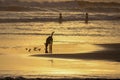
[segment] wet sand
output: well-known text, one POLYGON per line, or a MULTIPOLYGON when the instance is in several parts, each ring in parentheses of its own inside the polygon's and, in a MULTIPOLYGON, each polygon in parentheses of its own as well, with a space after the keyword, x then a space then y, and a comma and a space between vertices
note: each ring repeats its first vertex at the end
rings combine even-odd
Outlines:
MULTIPOLYGON (((30 78, 18 77, 14 78, 10 77, 6 77, 4 78, 0 78, 0 80, 109 80, 111 79, 101 78, 61 78, 57 79, 49 78, 30 78)), ((115 79, 113 80, 117 80, 119 79, 115 79)))
POLYGON ((101 46, 107 49, 104 50, 91 52, 85 53, 76 53, 70 54, 72 53, 68 54, 61 54, 63 53, 59 54, 36 54, 31 56, 38 57, 44 57, 57 58, 72 59, 79 59, 94 60, 102 60, 115 61, 120 62, 120 44, 118 43, 119 44, 115 43, 117 44, 97 44, 95 45, 101 46))
MULTIPOLYGON (((120 44, 118 43, 114 44, 97 44, 94 46, 92 44, 88 45, 91 47, 90 48, 93 46, 93 48, 89 50, 90 51, 86 52, 82 52, 76 53, 71 51, 73 50, 70 50, 72 53, 60 53, 58 50, 58 54, 57 52, 56 54, 57 50, 54 52, 56 53, 51 54, 47 54, 39 53, 39 52, 36 54, 33 53, 35 52, 30 52, 33 54, 29 54, 31 58, 32 57, 36 57, 39 58, 43 57, 48 58, 53 58, 68 59, 78 59, 82 60, 80 59, 87 60, 104 60, 111 61, 120 62, 120 44), (96 48, 97 46, 100 47, 100 49, 98 48, 94 51, 95 50, 93 50, 95 46, 96 48), (105 49, 101 49, 101 46, 102 48, 106 48, 105 49)), ((12 76, 8 77, 0 77, 0 80, 85 80, 83 79, 90 80, 108 80, 112 78, 96 77, 84 77, 82 78, 80 77, 81 78, 77 77, 79 78, 73 77, 64 77, 63 75, 63 78, 49 78, 45 77, 45 78, 40 77, 30 78, 32 77, 27 78, 23 76, 19 77, 15 76, 17 77, 13 77, 12 76)), ((86 49, 90 49, 87 47, 89 46, 85 44, 78 44, 77 46, 81 48, 85 48, 84 45, 86 46, 86 49)), ((68 45, 64 45, 64 47, 65 48, 59 49, 61 50, 66 48, 69 47, 73 46, 75 48, 73 45, 75 44, 66 44, 68 45)), ((61 44, 57 46, 56 45, 53 47, 57 47, 55 49, 59 48, 60 47, 62 46, 63 47, 63 45, 61 44)), ((116 80, 119 79, 119 77, 117 78, 117 77, 115 78, 116 80)), ((32 63, 34 62, 29 62, 32 63)), ((78 47, 77 49, 79 49, 78 47)), ((70 49, 66 49, 68 50, 70 49)), ((113 77, 112 79, 114 79, 113 77)), ((20 49, 21 51, 21 48, 20 49)), ((2 56, 2 53, 1 54, 2 56)))

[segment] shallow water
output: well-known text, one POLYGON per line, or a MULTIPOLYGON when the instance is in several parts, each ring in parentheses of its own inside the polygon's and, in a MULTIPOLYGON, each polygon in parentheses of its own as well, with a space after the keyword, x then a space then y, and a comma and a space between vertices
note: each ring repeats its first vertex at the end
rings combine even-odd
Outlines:
POLYGON ((87 43, 118 43, 120 42, 119 38, 120 40, 120 29, 119 25, 120 21, 90 21, 90 23, 85 25, 83 21, 71 21, 69 22, 65 22, 62 24, 61 24, 54 22, 41 22, 21 23, 0 23, 0 37, 1 41, 0 42, 1 46, 4 45, 2 46, 8 45, 12 46, 33 45, 43 45, 47 36, 53 31, 55 31, 54 39, 54 43, 74 43, 78 42, 78 43, 82 42, 87 43), (17 44, 18 43, 20 44, 17 44))

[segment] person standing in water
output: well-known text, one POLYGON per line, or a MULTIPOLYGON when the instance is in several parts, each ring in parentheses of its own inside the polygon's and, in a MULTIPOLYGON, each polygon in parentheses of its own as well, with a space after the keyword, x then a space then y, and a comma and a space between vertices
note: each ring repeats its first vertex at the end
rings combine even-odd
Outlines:
POLYGON ((89 20, 88 17, 88 13, 87 12, 85 18, 85 22, 87 25, 89 20))
POLYGON ((45 48, 45 53, 52 53, 52 48, 53 40, 53 36, 54 32, 52 32, 50 36, 46 39, 45 48), (48 49, 48 45, 49 47, 49 52, 48 49))
POLYGON ((62 13, 59 13, 59 23, 62 23, 62 13))

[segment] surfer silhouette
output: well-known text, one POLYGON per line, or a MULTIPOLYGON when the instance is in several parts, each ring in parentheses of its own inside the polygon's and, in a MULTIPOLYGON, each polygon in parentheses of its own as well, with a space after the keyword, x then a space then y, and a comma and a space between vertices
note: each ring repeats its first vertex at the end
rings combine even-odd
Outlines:
POLYGON ((88 24, 88 13, 86 13, 85 19, 85 23, 88 24))
POLYGON ((62 23, 62 13, 59 13, 59 23, 62 23))
POLYGON ((52 49, 53 37, 54 32, 52 32, 50 36, 47 37, 45 45, 45 53, 52 53, 52 49), (48 45, 49 47, 49 52, 48 49, 48 45))

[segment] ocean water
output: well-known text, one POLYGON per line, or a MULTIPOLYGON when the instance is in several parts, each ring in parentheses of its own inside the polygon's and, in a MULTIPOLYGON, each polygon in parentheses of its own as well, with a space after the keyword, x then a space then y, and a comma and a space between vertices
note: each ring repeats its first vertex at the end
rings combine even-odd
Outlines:
MULTIPOLYGON (((12 19, 21 20, 20 23, 19 21, 17 22, 13 21, 14 22, 9 23, 5 22, 6 23, 0 23, 0 38, 1 38, 5 40, 9 40, 7 39, 14 41, 14 39, 20 40, 21 43, 23 39, 24 40, 27 41, 25 44, 29 43, 29 40, 35 39, 37 41, 41 39, 42 40, 39 42, 43 43, 45 39, 49 34, 53 31, 55 31, 55 43, 60 42, 78 42, 103 43, 119 43, 120 30, 119 25, 120 23, 119 18, 117 19, 116 17, 119 17, 120 14, 118 13, 89 13, 90 19, 89 24, 85 24, 84 21, 85 14, 81 12, 63 12, 63 20, 67 20, 60 24, 56 20, 57 20, 59 16, 59 13, 55 12, 44 11, 32 12, 11 12, 3 11, 1 12, 0 13, 0 19, 4 20, 8 21, 7 20, 11 19, 11 22, 12 20, 12 19), (21 22, 21 21, 27 19, 33 19, 36 18, 41 18, 46 20, 43 22, 41 21, 35 22, 37 21, 21 22), (49 20, 50 21, 46 21, 48 18, 49 20), (112 18, 116 18, 115 20, 112 18), (55 20, 53 20, 54 18, 55 20), (42 36, 43 38, 41 38, 42 36)), ((6 41, 6 44, 9 44, 9 42, 6 41)))
MULTIPOLYGON (((88 24, 85 24, 83 18, 84 20, 84 13, 78 12, 63 12, 64 19, 68 18, 66 19, 69 21, 64 21, 61 24, 56 21, 41 21, 19 22, 14 22, 16 21, 10 22, 0 23, 0 77, 12 76, 13 77, 19 76, 30 77, 52 77, 54 78, 67 77, 94 78, 120 78, 120 71, 119 66, 120 68, 120 64, 119 62, 115 62, 100 60, 81 60, 67 59, 47 58, 37 57, 32 57, 29 55, 36 54, 44 54, 44 45, 46 38, 50 35, 52 31, 55 31, 54 37, 54 45, 58 46, 57 47, 53 52, 54 53, 67 53, 72 52, 70 53, 81 52, 90 52, 99 50, 103 50, 104 48, 97 46, 93 45, 96 44, 119 43, 120 43, 120 20, 111 20, 111 18, 115 17, 120 15, 119 13, 89 13, 91 19, 88 24), (32 51, 30 52, 26 51, 26 47, 27 48, 33 49, 35 47, 41 48, 41 51, 32 51), (63 46, 64 44, 66 48, 66 51, 63 46), (103 15, 108 17, 100 17, 103 16, 103 15), (77 16, 80 15, 79 17, 77 16)), ((57 20, 59 13, 53 12, 0 12, 0 19, 8 20, 9 19, 20 19, 18 20, 26 19, 43 18, 48 19, 52 19, 56 18, 57 20)))

